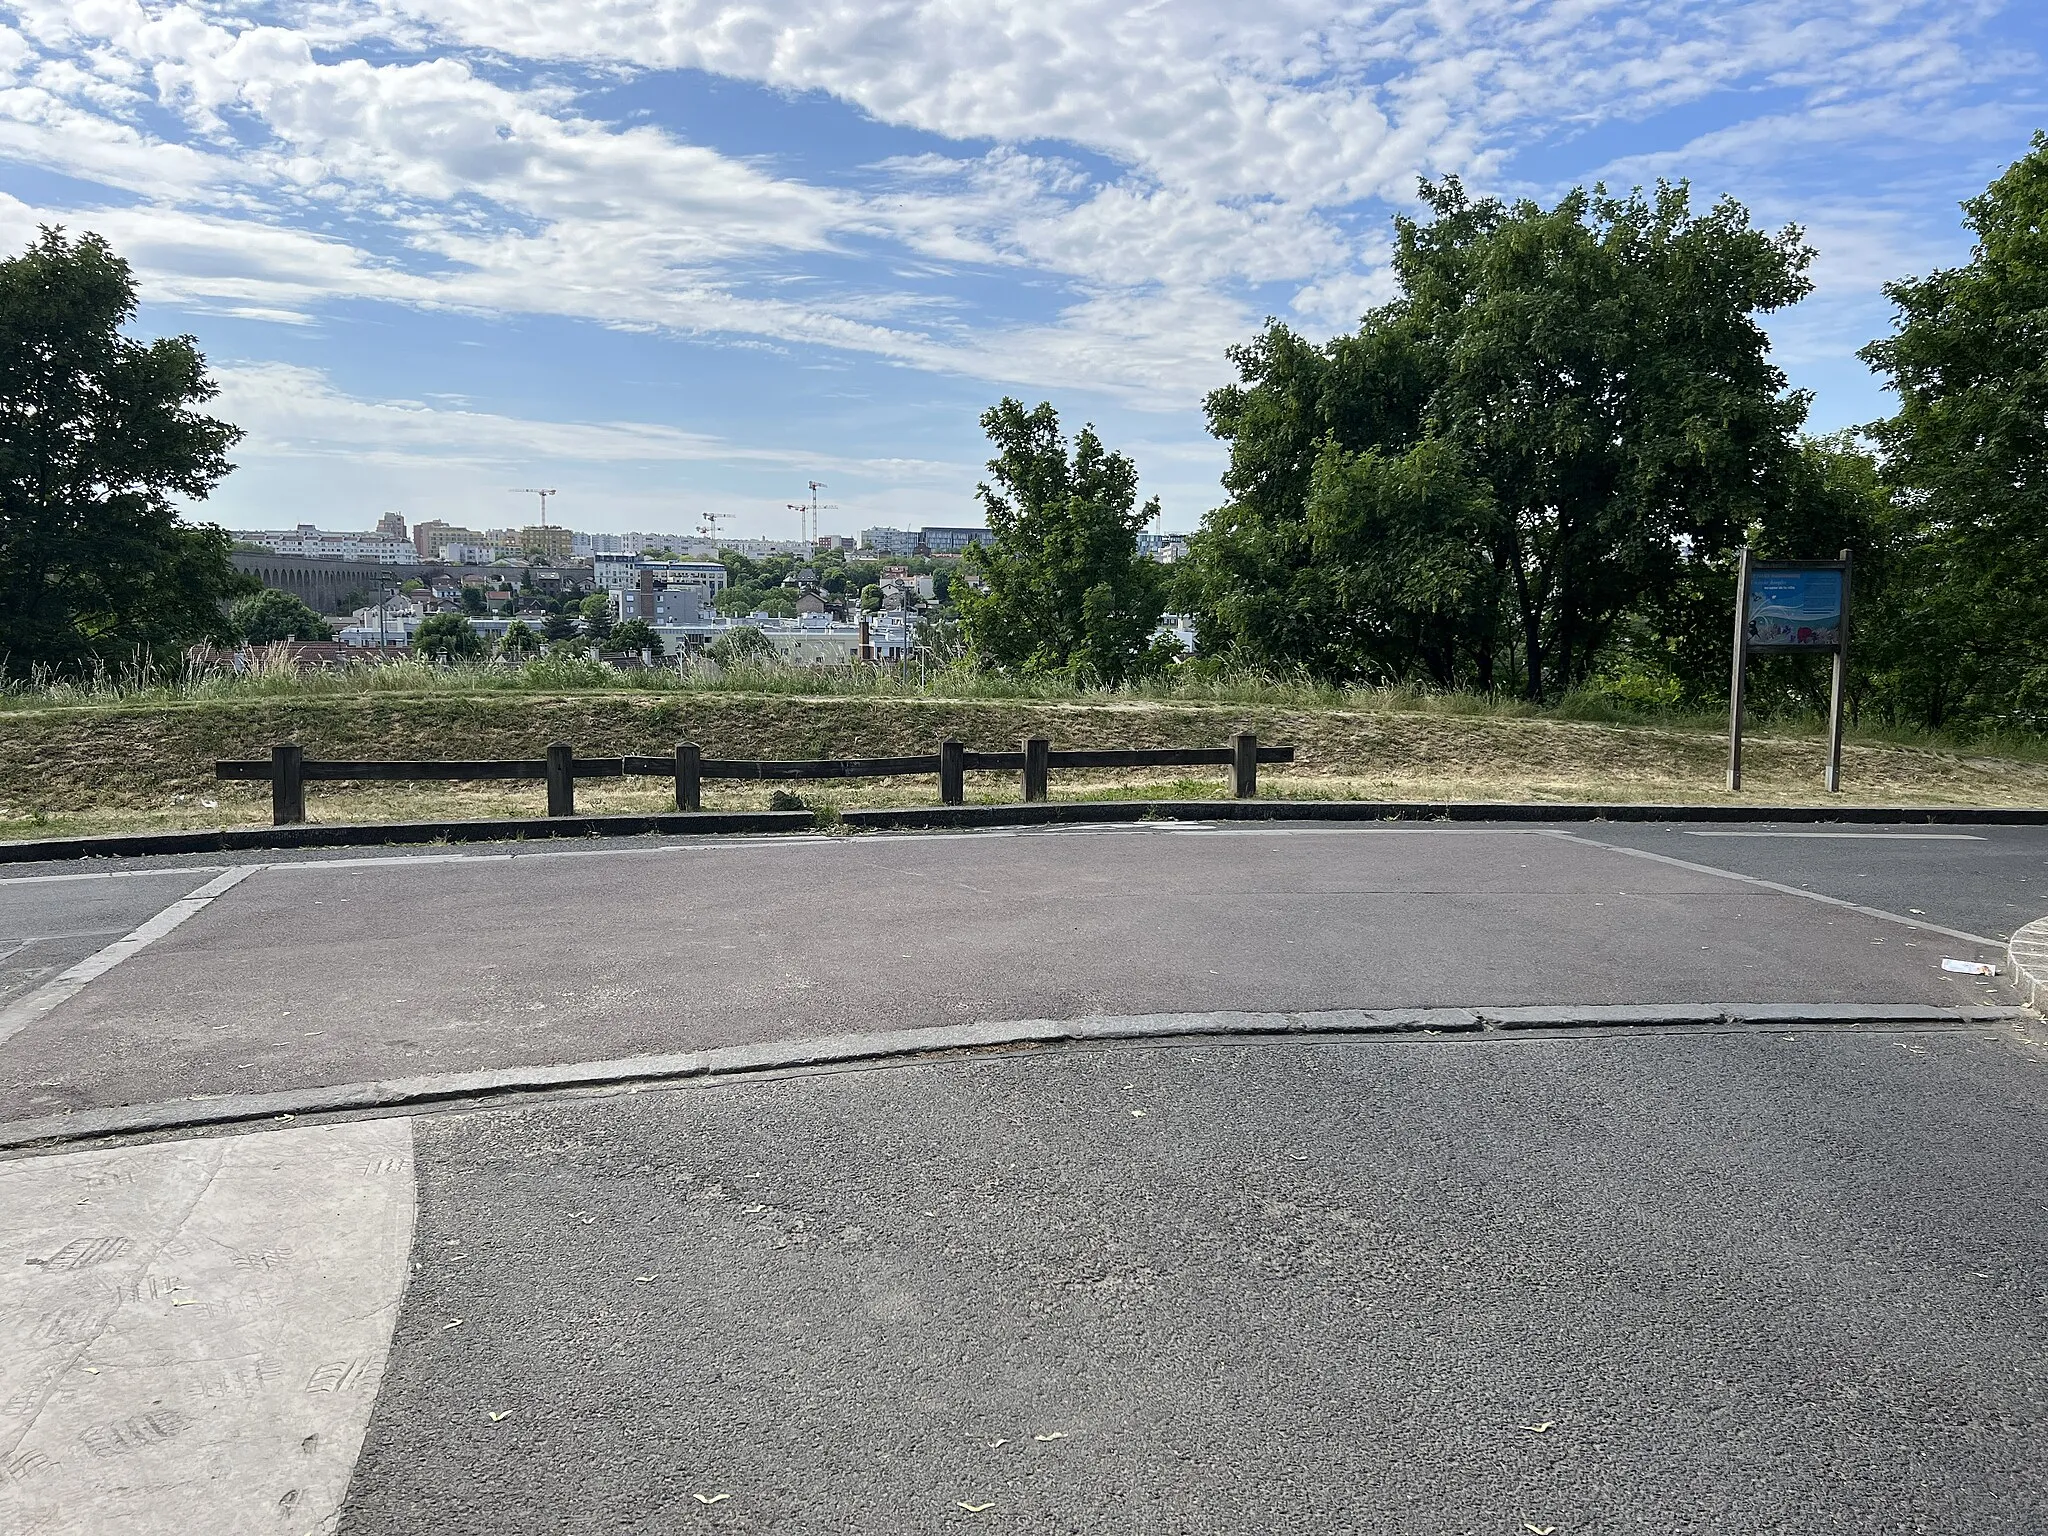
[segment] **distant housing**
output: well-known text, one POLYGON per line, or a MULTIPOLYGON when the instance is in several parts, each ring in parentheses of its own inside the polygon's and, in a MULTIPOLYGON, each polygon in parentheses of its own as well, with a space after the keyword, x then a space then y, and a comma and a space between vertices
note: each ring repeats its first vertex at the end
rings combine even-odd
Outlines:
POLYGON ((860 549, 871 553, 905 557, 920 556, 958 555, 971 546, 990 541, 989 531, 982 527, 949 527, 928 525, 919 529, 868 528, 859 533, 860 549))

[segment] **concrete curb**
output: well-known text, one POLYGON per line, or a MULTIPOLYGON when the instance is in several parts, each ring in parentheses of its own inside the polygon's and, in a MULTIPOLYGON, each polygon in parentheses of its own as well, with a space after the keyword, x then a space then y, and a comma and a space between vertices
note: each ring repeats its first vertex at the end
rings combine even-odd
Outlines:
MULTIPOLYGON (((856 809, 839 812, 838 822, 853 830, 932 830, 1160 820, 1224 821, 1685 822, 1764 822, 1935 825, 2048 825, 2048 808, 1578 804, 1538 802, 1193 801, 1067 801, 988 805, 856 809)), ((354 824, 325 824, 129 833, 0 842, 0 864, 93 858, 388 845, 688 834, 707 835, 815 831, 815 812, 683 812, 354 824)))
POLYGON ((1694 1006, 1615 1006, 1385 1009, 1286 1013, 1219 1012, 990 1022, 759 1043, 695 1052, 551 1066, 530 1066, 92 1110, 0 1124, 0 1152, 50 1148, 92 1140, 275 1123, 306 1116, 367 1111, 402 1112, 549 1092, 633 1090, 690 1080, 742 1079, 758 1074, 860 1063, 913 1060, 934 1054, 1070 1043, 1223 1037, 1465 1034, 1549 1029, 1860 1024, 1963 1024, 2004 1022, 2024 1015, 2024 1009, 1872 1004, 1715 1004, 1694 1006))
POLYGON ((1054 801, 993 805, 853 809, 839 812, 842 824, 859 829, 949 829, 1079 823, 1124 823, 1155 819, 1233 821, 1298 820, 1361 822, 1388 821, 1529 822, 1756 822, 1947 825, 2048 825, 2048 808, 1674 805, 1523 802, 1382 802, 1254 800, 1054 801))
POLYGON ((2038 1013, 2048 1011, 2048 916, 2020 927, 2008 941, 2007 954, 2015 982, 2028 1007, 2038 1013))
POLYGON ((405 823, 323 824, 112 834, 67 838, 0 842, 0 863, 235 851, 591 837, 620 837, 675 833, 719 834, 814 831, 817 819, 810 811, 718 812, 714 811, 529 818, 457 819, 405 823))

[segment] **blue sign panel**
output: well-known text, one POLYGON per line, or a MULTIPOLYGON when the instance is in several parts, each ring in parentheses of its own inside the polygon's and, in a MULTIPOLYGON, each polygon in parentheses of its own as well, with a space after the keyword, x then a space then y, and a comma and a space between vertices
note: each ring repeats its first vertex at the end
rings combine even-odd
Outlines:
POLYGON ((1833 650, 1841 647, 1843 631, 1843 571, 1839 568, 1750 570, 1745 641, 1749 650, 1833 650))

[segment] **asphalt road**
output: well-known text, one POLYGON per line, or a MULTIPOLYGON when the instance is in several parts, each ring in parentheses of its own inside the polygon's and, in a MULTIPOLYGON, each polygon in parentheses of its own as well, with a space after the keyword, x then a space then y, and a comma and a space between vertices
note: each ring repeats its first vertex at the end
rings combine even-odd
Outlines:
POLYGON ((459 1115, 419 1122, 415 1266, 340 1528, 364 1536, 419 1531, 1030 1531, 1695 1532, 2038 1531, 2048 1524, 2048 1215, 2028 1170, 2048 1157, 2048 1062, 1997 1032, 1823 1032, 1519 1040, 1459 1038, 1050 1052, 459 1115))
MULTIPOLYGON (((587 1061, 800 1036, 982 1020, 1192 1011, 1533 1004, 2006 1001, 2003 993, 1938 969, 1943 954, 1994 959, 1986 947, 1696 868, 1598 846, 1617 830, 1283 827, 1159 827, 855 838, 706 840, 275 860, 0 1044, 0 1121, 96 1107, 493 1067, 587 1061)), ((1857 901, 1879 894, 1943 927, 1985 913, 1981 870, 2002 878, 2039 871, 2048 838, 1990 828, 1978 844, 1854 834, 1860 846, 1639 834, 1698 863, 1766 860, 1775 874, 1803 854, 1816 888, 1857 901)), ((76 871, 0 882, 0 925, 13 934, 16 999, 209 878, 218 863, 168 872, 76 871)))

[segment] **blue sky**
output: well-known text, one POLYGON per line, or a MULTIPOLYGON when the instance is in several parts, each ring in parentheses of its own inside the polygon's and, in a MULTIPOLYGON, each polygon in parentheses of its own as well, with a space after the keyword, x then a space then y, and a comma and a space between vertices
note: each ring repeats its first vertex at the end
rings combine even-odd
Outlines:
POLYGON ((1816 430, 1867 421, 1887 407, 1853 352, 1887 326, 1886 279, 1967 259, 1957 208, 2048 126, 2048 9, 2035 0, 1396 0, 1354 5, 963 0, 282 0, 233 6, 122 0, 0 0, 0 240, 18 249, 41 222, 102 231, 139 272, 145 332, 194 332, 221 379, 220 411, 248 429, 235 472, 202 513, 232 526, 366 526, 383 510, 491 527, 528 519, 516 486, 555 485, 559 520, 587 530, 688 530, 716 510, 731 534, 792 537, 806 480, 826 482, 825 529, 976 520, 980 411, 1005 393, 1053 403, 1132 455, 1169 528, 1192 528, 1217 500, 1222 454, 1202 429, 1202 393, 1231 376, 1224 350, 1271 314, 1323 337, 1385 298, 1389 216, 1413 205, 1416 178, 1456 172, 1477 190, 1549 200, 1573 184, 1688 177, 1700 203, 1733 193, 1768 227, 1797 221, 1819 251, 1815 296, 1770 323, 1781 367, 1813 393, 1816 430))

